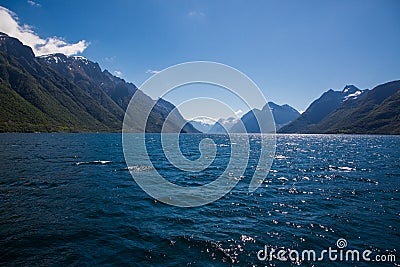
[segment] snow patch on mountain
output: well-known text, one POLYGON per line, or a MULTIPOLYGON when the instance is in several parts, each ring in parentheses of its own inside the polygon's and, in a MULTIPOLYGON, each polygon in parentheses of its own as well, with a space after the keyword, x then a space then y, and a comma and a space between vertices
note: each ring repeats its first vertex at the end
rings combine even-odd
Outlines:
POLYGON ((356 99, 365 92, 363 91, 359 90, 361 91, 356 91, 355 93, 349 94, 346 96, 345 96, 343 101, 347 101, 349 99, 356 99))
POLYGON ((66 63, 71 60, 77 62, 75 63, 79 63, 81 62, 86 65, 89 65, 91 61, 90 61, 86 58, 82 56, 69 56, 62 54, 51 54, 47 55, 39 56, 39 58, 41 58, 45 60, 50 63, 56 63, 54 64, 62 63, 66 63))
POLYGON ((68 57, 66 56, 61 56, 58 54, 50 54, 48 55, 39 56, 39 58, 41 58, 45 60, 50 63, 51 63, 55 62, 54 63, 58 64, 59 62, 66 63, 65 57, 66 58, 68 57))
POLYGON ((86 58, 82 56, 72 56, 71 58, 74 60, 83 62, 86 66, 87 65, 89 64, 89 60, 86 58))

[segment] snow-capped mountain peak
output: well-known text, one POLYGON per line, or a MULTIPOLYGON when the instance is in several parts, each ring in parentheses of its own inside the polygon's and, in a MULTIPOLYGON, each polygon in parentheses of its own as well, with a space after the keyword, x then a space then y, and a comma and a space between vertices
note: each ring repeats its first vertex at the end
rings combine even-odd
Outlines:
POLYGON ((67 61, 73 61, 77 63, 82 63, 86 65, 90 65, 90 61, 86 58, 82 56, 69 56, 59 53, 55 53, 57 54, 51 54, 39 56, 39 58, 41 58, 45 60, 50 63, 67 63, 67 61))
POLYGON ((348 94, 352 94, 360 90, 360 88, 359 90, 356 86, 352 85, 346 85, 342 91, 343 93, 348 94))
POLYGON ((368 91, 368 89, 362 90, 353 85, 346 85, 342 91, 342 102, 346 101, 350 99, 356 99, 361 97, 365 94, 364 93, 368 91))
POLYGON ((39 56, 39 58, 41 58, 50 63, 56 63, 56 64, 60 62, 65 63, 66 63, 68 57, 66 55, 57 53, 55 54, 51 54, 39 56))

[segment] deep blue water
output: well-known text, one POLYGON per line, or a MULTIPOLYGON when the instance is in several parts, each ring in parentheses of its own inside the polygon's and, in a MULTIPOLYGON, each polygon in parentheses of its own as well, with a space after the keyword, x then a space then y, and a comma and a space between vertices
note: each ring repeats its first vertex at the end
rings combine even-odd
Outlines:
MULTIPOLYGON (((208 205, 194 208, 182 208, 166 205, 149 197, 133 180, 127 168, 122 151, 120 134, 0 134, 0 264, 10 266, 60 266, 64 265, 83 266, 106 265, 155 266, 250 266, 291 265, 280 261, 264 262, 257 259, 256 253, 265 246, 286 249, 313 249, 317 251, 334 246, 338 238, 346 238, 349 249, 370 250, 377 254, 397 254, 400 247, 400 136, 300 135, 278 135, 276 156, 271 171, 261 187, 253 193, 247 192, 253 166, 251 162, 257 159, 257 136, 251 137, 252 150, 250 162, 244 177, 228 195, 208 205)), ((189 176, 169 167, 160 154, 157 164, 173 182, 199 186, 219 174, 226 163, 222 160, 198 175, 189 176)), ((190 159, 198 157, 198 140, 202 135, 184 135, 181 140, 182 150, 190 159)), ((224 136, 214 136, 216 144, 229 145, 229 140, 224 136)), ((366 266, 366 262, 346 262, 347 266, 366 266)), ((138 171, 148 171, 145 166, 136 166, 138 171)), ((345 263, 329 262, 329 265, 341 266, 345 263)), ((313 266, 311 262, 303 261, 304 266, 313 266)), ((153 145, 147 145, 150 152, 153 145)), ((317 263, 321 267, 327 264, 317 263)))

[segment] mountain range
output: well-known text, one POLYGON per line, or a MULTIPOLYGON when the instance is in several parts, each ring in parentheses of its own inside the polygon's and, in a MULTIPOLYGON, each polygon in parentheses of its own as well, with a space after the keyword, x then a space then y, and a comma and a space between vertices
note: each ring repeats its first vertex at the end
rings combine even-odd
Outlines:
MULTIPOLYGON (((4 33, 0 33, 0 101, 1 105, 0 116, 0 132, 66 131, 70 132, 93 131, 121 131, 125 111, 133 94, 138 94, 139 100, 133 108, 140 111, 145 107, 154 106, 149 116, 146 126, 146 132, 160 132, 163 123, 172 110, 175 114, 168 120, 166 129, 170 132, 199 133, 194 127, 186 122, 174 105, 162 99, 154 100, 139 90, 136 86, 110 74, 107 70, 102 71, 98 64, 80 56, 68 56, 61 54, 57 54, 35 57, 31 48, 22 44, 18 39, 10 37, 4 33), (185 125, 181 131, 180 125, 185 125)), ((133 122, 132 131, 138 130, 133 122)))
POLYGON ((290 106, 286 104, 282 105, 275 104, 274 102, 268 102, 263 108, 262 110, 254 109, 248 112, 241 117, 239 123, 239 119, 231 117, 227 118, 222 118, 213 124, 208 124, 204 122, 196 121, 189 121, 193 126, 199 130, 206 133, 221 134, 229 132, 234 133, 241 133, 245 132, 252 133, 261 133, 257 120, 264 117, 262 116, 268 114, 266 109, 270 109, 273 117, 276 129, 278 129, 296 119, 300 114, 297 110, 290 106), (244 125, 245 129, 242 129, 244 125))
POLYGON ((224 134, 226 133, 237 123, 238 119, 233 117, 228 117, 230 118, 221 118, 213 125, 212 126, 208 132, 208 133, 217 134, 224 134))
POLYGON ((340 91, 328 90, 317 99, 301 114, 287 104, 281 106, 270 102, 260 110, 254 109, 243 115, 240 119, 230 118, 219 119, 214 125, 195 121, 187 122, 173 104, 161 99, 154 100, 141 91, 133 84, 113 75, 106 70, 102 70, 98 64, 80 56, 68 56, 61 54, 55 54, 36 57, 30 47, 24 45, 16 38, 0 32, 0 132, 95 132, 99 131, 114 132, 121 131, 126 109, 133 95, 139 99, 132 108, 135 112, 135 118, 130 118, 130 131, 140 131, 140 125, 147 119, 145 132, 160 132, 164 123, 166 132, 198 133, 203 132, 213 133, 240 132, 259 133, 261 128, 256 119, 267 115, 266 109, 270 108, 278 133, 350 133, 373 134, 400 134, 400 81, 394 81, 379 85, 370 90, 366 89, 362 90, 353 85, 347 85, 340 91), (140 116, 141 111, 153 106, 148 119, 140 116))
POLYGON ((268 102, 261 110, 257 109, 253 109, 242 116, 240 120, 230 128, 229 132, 234 133, 241 133, 245 132, 250 133, 272 132, 278 130, 283 126, 289 123, 297 118, 301 114, 292 107, 286 104, 281 106, 272 102, 268 102), (269 114, 266 110, 270 109, 275 126, 275 129, 269 129, 266 127, 273 127, 268 122, 270 119, 269 114), (264 129, 259 127, 263 127, 264 125, 264 129))
POLYGON ((214 124, 214 123, 211 122, 211 123, 207 121, 207 122, 203 120, 189 120, 188 122, 195 128, 201 132, 204 133, 209 133, 214 124))

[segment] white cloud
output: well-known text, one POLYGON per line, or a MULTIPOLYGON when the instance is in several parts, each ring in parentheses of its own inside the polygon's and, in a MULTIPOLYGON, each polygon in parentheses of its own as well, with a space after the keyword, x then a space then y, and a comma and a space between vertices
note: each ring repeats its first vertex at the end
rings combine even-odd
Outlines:
POLYGON ((120 77, 122 76, 122 72, 118 70, 115 70, 114 73, 115 76, 120 77))
POLYGON ((146 72, 146 73, 153 74, 157 74, 161 72, 162 71, 148 69, 146 72))
POLYGON ((65 41, 59 37, 52 37, 44 39, 40 37, 33 31, 31 26, 25 24, 21 26, 18 18, 16 14, 9 10, 5 8, 0 6, 0 32, 4 32, 10 36, 18 39, 24 44, 31 47, 36 56, 37 56, 55 53, 62 53, 68 55, 73 55, 78 53, 82 53, 89 45, 90 43, 85 40, 82 40, 74 44, 70 44, 65 41))
POLYGON ((240 108, 239 110, 238 110, 235 112, 234 112, 236 116, 239 116, 244 113, 243 112, 240 108))
POLYGON ((190 11, 188 14, 188 16, 193 17, 204 17, 205 15, 205 13, 197 11, 190 11))
POLYGON ((41 7, 41 4, 38 3, 31 0, 29 0, 26 2, 32 6, 39 7, 41 7))

